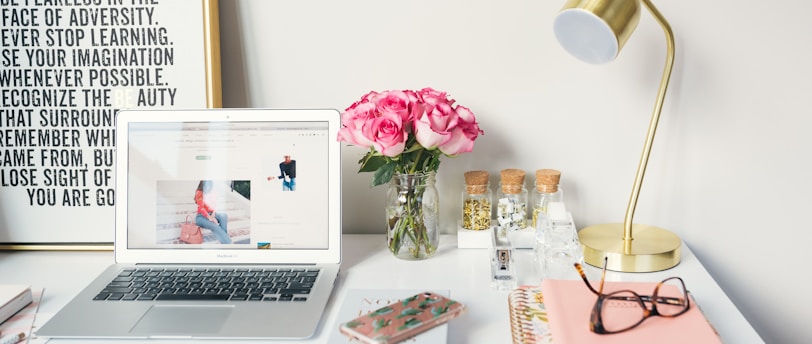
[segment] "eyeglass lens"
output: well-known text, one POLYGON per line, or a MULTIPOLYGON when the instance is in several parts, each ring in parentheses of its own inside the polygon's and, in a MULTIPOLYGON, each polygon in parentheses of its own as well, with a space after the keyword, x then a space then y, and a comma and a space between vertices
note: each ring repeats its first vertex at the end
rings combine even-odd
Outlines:
POLYGON ((658 295, 641 296, 629 291, 620 291, 607 294, 603 297, 603 303, 600 308, 603 327, 607 332, 617 332, 626 330, 639 324, 648 316, 648 312, 656 307, 657 313, 663 316, 675 316, 685 311, 689 304, 685 301, 687 293, 679 279, 669 278, 655 291, 658 295), (652 306, 651 298, 656 297, 657 302, 655 307, 652 306))

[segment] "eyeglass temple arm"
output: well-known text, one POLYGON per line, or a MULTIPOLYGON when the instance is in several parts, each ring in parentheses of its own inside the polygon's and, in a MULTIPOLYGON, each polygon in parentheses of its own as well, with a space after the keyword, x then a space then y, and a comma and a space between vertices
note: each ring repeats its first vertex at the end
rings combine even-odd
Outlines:
MULTIPOLYGON (((594 289, 587 278, 582 266, 578 263, 574 263, 574 266, 578 272, 580 276, 590 291, 597 295, 601 295, 601 294, 598 290, 594 289)), ((601 284, 601 288, 602 290, 602 286, 601 284)))
POLYGON ((603 288, 605 279, 607 265, 608 263, 608 257, 604 257, 604 264, 601 278, 598 290, 595 290, 591 285, 587 278, 585 273, 580 263, 574 263, 574 265, 579 274, 587 286, 591 291, 597 295, 602 295, 603 288))

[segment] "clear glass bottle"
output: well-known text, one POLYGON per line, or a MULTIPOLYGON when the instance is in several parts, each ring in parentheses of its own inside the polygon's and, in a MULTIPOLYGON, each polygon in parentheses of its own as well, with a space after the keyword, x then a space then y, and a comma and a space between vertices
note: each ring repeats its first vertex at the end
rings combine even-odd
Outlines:
POLYGON ((573 266, 575 262, 583 263, 583 251, 580 244, 577 231, 572 217, 567 210, 563 200, 553 198, 547 202, 543 212, 537 208, 538 197, 534 202, 535 238, 534 250, 541 279, 547 278, 562 279, 575 279, 579 277, 573 266))
POLYGON ((543 213, 539 215, 540 227, 546 227, 541 233, 537 232, 537 244, 536 253, 537 257, 540 261, 541 272, 542 279, 546 278, 563 279, 576 279, 579 277, 577 272, 572 265, 577 262, 583 264, 583 253, 574 224, 569 221, 557 221, 549 218, 543 213), (541 224, 542 220, 546 224, 541 224))
POLYGON ((469 171, 464 173, 465 183, 465 187, 462 196, 462 228, 469 230, 485 230, 489 229, 491 225, 492 209, 492 193, 489 182, 489 173, 485 171, 469 171))
POLYGON ((535 243, 534 241, 533 251, 536 263, 535 266, 537 270, 537 275, 543 280, 546 274, 546 261, 545 252, 546 248, 547 233, 552 225, 546 213, 542 212, 534 213, 535 243))
POLYGON ((525 171, 517 169, 505 169, 500 172, 500 187, 497 193, 497 235, 501 238, 506 237, 508 231, 524 229, 527 225, 527 202, 528 194, 524 184, 525 175, 525 171))
POLYGON ((532 219, 532 226, 537 229, 537 220, 539 213, 547 213, 550 202, 558 202, 563 204, 563 192, 559 185, 561 173, 557 170, 551 169, 538 169, 535 174, 536 178, 535 182, 535 186, 532 191, 531 200, 533 206, 532 219))

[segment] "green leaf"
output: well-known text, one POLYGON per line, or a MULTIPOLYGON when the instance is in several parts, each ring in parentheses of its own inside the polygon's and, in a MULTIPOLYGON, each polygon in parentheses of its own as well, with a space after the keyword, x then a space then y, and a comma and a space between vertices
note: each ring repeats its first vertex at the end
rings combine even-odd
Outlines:
POLYGON ((360 321, 356 320, 348 322, 344 325, 344 326, 348 328, 355 328, 363 325, 364 323, 360 321))
POLYGON ((366 155, 359 161, 360 167, 359 172, 373 172, 377 170, 389 162, 388 158, 384 156, 375 154, 371 152, 366 155))
POLYGON ((417 294, 410 297, 408 297, 402 300, 402 304, 404 307, 408 305, 409 303, 418 299, 419 297, 419 295, 417 294))
POLYGON ((397 164, 390 161, 390 162, 382 166, 375 171, 374 177, 371 185, 372 187, 388 183, 391 179, 394 173, 397 164))
POLYGON ((414 316, 422 313, 424 311, 420 310, 411 308, 407 308, 403 310, 402 310, 400 314, 395 317, 398 319, 400 319, 404 317, 410 316, 414 316))
POLYGON ((392 321, 389 319, 377 319, 373 321, 372 325, 374 329, 374 332, 379 332, 381 329, 390 325, 392 321))
POLYGON ((403 325, 398 327, 398 330, 403 330, 407 328, 413 328, 421 324, 422 323, 419 319, 413 318, 408 318, 403 324, 403 325))
POLYGON ((393 312, 393 308, 389 306, 386 306, 369 313, 367 316, 370 317, 374 317, 387 314, 393 312))
POLYGON ((427 298, 418 305, 419 308, 424 309, 428 308, 430 304, 432 304, 437 302, 440 300, 427 299, 429 298, 427 298))

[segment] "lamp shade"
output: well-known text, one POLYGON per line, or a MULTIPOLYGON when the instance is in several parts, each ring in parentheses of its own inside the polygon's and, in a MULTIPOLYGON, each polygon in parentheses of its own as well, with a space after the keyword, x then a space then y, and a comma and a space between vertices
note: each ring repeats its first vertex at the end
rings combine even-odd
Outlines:
POLYGON ((568 0, 554 21, 554 32, 559 42, 566 51, 580 60, 594 64, 606 63, 614 60, 638 24, 640 15, 639 0, 568 0))

